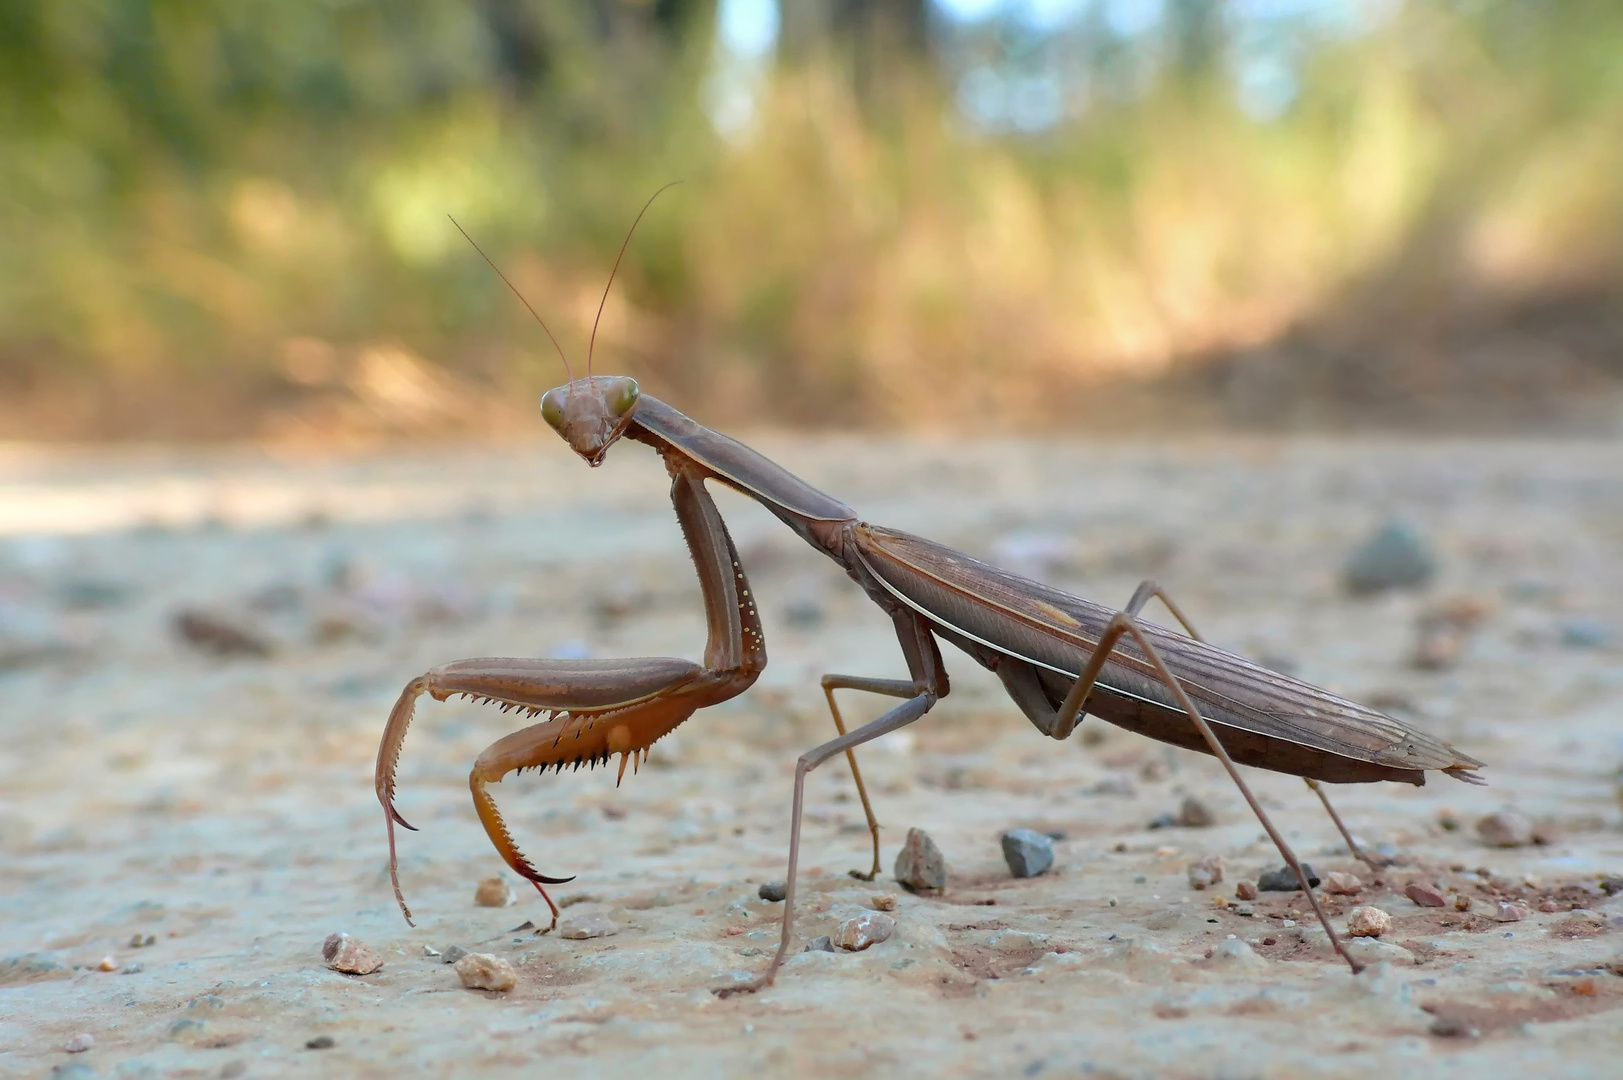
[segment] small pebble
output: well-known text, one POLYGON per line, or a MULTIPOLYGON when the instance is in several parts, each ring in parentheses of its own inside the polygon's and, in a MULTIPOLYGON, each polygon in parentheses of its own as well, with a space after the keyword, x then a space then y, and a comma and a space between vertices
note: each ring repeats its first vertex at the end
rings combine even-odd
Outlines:
POLYGON ((1444 1038, 1466 1038, 1475 1037, 1480 1033, 1460 1019, 1440 1015, 1429 1027, 1430 1034, 1444 1038))
POLYGON ((1408 898, 1421 907, 1438 908, 1446 906, 1448 902, 1446 895, 1440 890, 1431 885, 1417 882, 1412 882, 1406 886, 1404 892, 1408 898))
POLYGON ((190 1043, 200 1039, 208 1030, 207 1022, 201 1019, 186 1017, 181 1017, 170 1024, 167 1029, 167 1035, 171 1040, 190 1043))
POLYGON ((120 971, 121 974, 129 975, 138 974, 144 971, 144 964, 140 962, 134 962, 124 966, 120 971))
POLYGON ((1046 835, 1030 829, 1021 828, 1008 831, 1002 836, 1001 843, 1003 854, 1011 874, 1017 878, 1029 878, 1038 876, 1050 869, 1054 860, 1053 840, 1046 835))
POLYGON ((786 898, 787 887, 785 882, 768 882, 761 885, 758 889, 758 895, 760 899, 771 902, 781 902, 786 898))
POLYGON ((1413 525, 1401 519, 1390 519, 1351 553, 1344 565, 1343 580, 1348 591, 1354 595, 1366 595, 1394 589, 1410 589, 1423 586, 1435 576, 1437 569, 1436 559, 1426 542, 1413 525))
POLYGON ((1606 896, 1613 896, 1623 891, 1623 875, 1614 875, 1608 874, 1602 876, 1598 883, 1600 889, 1606 896))
POLYGON ((1164 930, 1173 928, 1181 922, 1183 915, 1183 911, 1177 908, 1168 908, 1152 914, 1146 918, 1144 924, 1147 929, 1154 930, 1164 930))
POLYGON ((1201 859, 1190 863, 1187 868, 1186 875, 1191 887, 1198 891, 1223 881, 1225 865, 1221 855, 1209 855, 1201 859))
POLYGON ((1563 910, 1562 906, 1554 900, 1545 900, 1538 905, 1538 911, 1545 913, 1553 913, 1563 910))
MULTIPOLYGON (((1399 945, 1366 936, 1350 938, 1343 943, 1349 956, 1359 963, 1368 966, 1383 962, 1397 966, 1414 966, 1418 961, 1417 955, 1399 945)), ((1324 947, 1328 948, 1328 939, 1324 938, 1324 947)))
POLYGON ((820 935, 811 939, 808 943, 806 951, 814 951, 835 952, 834 946, 830 937, 826 935, 820 935))
POLYGON ((874 894, 871 898, 872 907, 879 911, 888 912, 896 910, 898 899, 894 894, 874 894))
POLYGON ((1476 831, 1479 838, 1484 844, 1495 847, 1513 847, 1526 846, 1534 842, 1534 830, 1531 822, 1523 815, 1513 810, 1505 810, 1485 816, 1477 822, 1476 831))
POLYGON ((514 892, 504 879, 498 876, 481 879, 476 888, 474 900, 479 906, 494 907, 505 907, 517 902, 514 892))
POLYGON ((329 967, 338 971, 349 974, 363 975, 375 972, 385 965, 381 955, 369 946, 343 933, 336 933, 329 936, 323 944, 322 953, 329 967))
POLYGON ((586 911, 568 915, 559 923, 559 936, 571 940, 581 940, 616 935, 619 930, 618 926, 604 914, 598 912, 586 911))
POLYGON ((135 933, 131 938, 128 944, 129 948, 135 948, 150 947, 156 943, 156 939, 155 935, 148 933, 147 934, 135 933))
POLYGON ((459 945, 451 945, 439 956, 444 964, 454 964, 461 959, 469 954, 469 950, 459 945))
MULTIPOLYGON (((1287 866, 1260 874, 1256 887, 1261 891, 1291 892, 1300 890, 1301 882, 1296 872, 1287 866)), ((1309 864, 1304 862, 1301 865, 1310 886, 1317 887, 1320 881, 1309 864)))
POLYGON ((1453 906, 1456 911, 1463 912, 1467 912, 1471 910, 1472 906, 1472 901, 1470 897, 1463 894, 1456 894, 1453 901, 1453 906))
POLYGON ((1391 917, 1384 911, 1376 907, 1367 906, 1356 908, 1350 913, 1347 925, 1347 935, 1354 937, 1378 937, 1391 927, 1391 917))
POLYGON ((106 955, 97 965, 97 970, 105 972, 110 972, 117 971, 120 965, 116 958, 110 955, 106 955))
POLYGON ((1350 873, 1331 871, 1325 875, 1325 891, 1332 894, 1343 895, 1355 895, 1362 890, 1362 881, 1355 875, 1350 873))
POLYGON ((1146 827, 1150 830, 1155 830, 1176 827, 1179 823, 1177 817, 1170 813, 1162 813, 1150 821, 1146 827))
POLYGON ((860 951, 888 939, 895 930, 895 921, 889 916, 879 912, 865 912, 842 922, 832 938, 832 944, 848 951, 860 951))
POLYGON ((469 953, 456 962, 455 970, 465 988, 495 991, 506 991, 515 988, 518 980, 516 971, 506 959, 488 953, 469 953))
POLYGON ((1235 915, 1245 917, 1254 917, 1255 913, 1255 909, 1253 905, 1249 903, 1238 903, 1233 905, 1231 909, 1235 915))
POLYGON ((1560 643, 1565 647, 1579 649, 1602 649, 1610 647, 1615 640, 1612 628, 1596 619, 1579 617, 1562 620, 1558 627, 1560 643))
POLYGON ((894 876, 898 883, 915 892, 939 892, 944 889, 946 877, 946 867, 943 855, 932 839, 922 829, 910 828, 903 846, 897 857, 894 868, 894 876))
POLYGON ((90 1033, 80 1032, 71 1037, 61 1048, 66 1052, 72 1054, 82 1053, 91 1049, 95 1044, 95 1039, 90 1033))
POLYGON ((441 957, 441 952, 429 945, 425 944, 423 947, 423 953, 425 957, 441 957))
POLYGON ((1466 595, 1448 598, 1422 613, 1419 618, 1416 650, 1411 660, 1415 667, 1425 670, 1439 670, 1453 666, 1460 658, 1470 634, 1492 611, 1492 602, 1483 597, 1466 595))
POLYGON ((1177 824, 1184 827, 1196 828, 1213 826, 1216 819, 1208 807, 1200 800, 1192 796, 1184 798, 1177 817, 1177 824))
POLYGON ((1235 889, 1235 894, 1238 899, 1245 901, 1255 900, 1259 893, 1258 887, 1255 883, 1248 880, 1237 882, 1235 889))
POLYGON ((197 610, 183 609, 174 614, 171 621, 173 632, 186 644, 221 657, 234 656, 267 657, 272 651, 269 643, 252 630, 222 616, 197 610))
POLYGON ((335 1046, 335 1040, 330 1035, 318 1035, 306 1041, 305 1046, 307 1049, 314 1050, 329 1049, 335 1046))
POLYGON ((1267 961, 1256 953, 1249 943, 1236 937, 1227 939, 1216 946, 1212 953, 1212 958, 1219 964, 1232 971, 1264 970, 1269 966, 1267 961))
POLYGON ((1520 903, 1500 901, 1497 905, 1495 916, 1496 921, 1501 922, 1521 921, 1527 918, 1530 913, 1529 908, 1520 903))

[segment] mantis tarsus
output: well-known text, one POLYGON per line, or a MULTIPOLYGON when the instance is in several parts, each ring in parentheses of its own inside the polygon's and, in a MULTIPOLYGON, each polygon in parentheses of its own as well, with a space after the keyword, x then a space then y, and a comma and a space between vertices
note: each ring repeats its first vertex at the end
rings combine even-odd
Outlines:
POLYGON ((621 437, 646 444, 660 454, 671 477, 673 506, 698 574, 709 632, 702 665, 671 657, 607 660, 469 659, 435 668, 408 683, 392 712, 380 745, 374 783, 388 826, 391 877, 402 911, 410 922, 397 874, 394 825, 411 828, 393 806, 395 769, 418 696, 465 696, 547 718, 497 740, 479 756, 469 777, 474 803, 486 832, 509 867, 535 885, 557 921, 558 910, 544 886, 570 880, 541 875, 518 849, 486 787, 514 771, 602 764, 619 756, 619 774, 694 712, 745 692, 768 662, 753 593, 731 537, 704 483, 712 479, 759 502, 805 541, 834 560, 892 620, 909 674, 902 679, 825 674, 821 682, 839 736, 800 756, 795 773, 785 904, 779 948, 766 971, 754 982, 717 991, 723 994, 759 990, 772 982, 791 947, 805 777, 812 769, 842 752, 848 757, 873 840, 873 875, 879 871, 879 830, 853 751, 857 746, 921 719, 950 689, 938 642, 946 640, 997 675, 1015 704, 1044 735, 1064 740, 1086 713, 1167 743, 1216 755, 1292 870, 1336 950, 1356 973, 1359 969, 1325 915, 1298 860, 1236 770, 1237 763, 1304 777, 1323 802, 1355 855, 1368 861, 1331 807, 1319 783, 1393 781, 1423 785, 1427 769, 1475 782, 1481 763, 1400 721, 1207 644, 1158 585, 1146 580, 1119 612, 991 566, 938 543, 862 521, 851 508, 809 485, 755 451, 686 417, 621 376, 596 376, 589 374, 546 392, 540 404, 545 421, 594 468, 621 437), (879 718, 848 733, 833 695, 844 688, 902 699, 879 718), (1157 597, 1188 633, 1184 635, 1143 621, 1138 613, 1157 597))

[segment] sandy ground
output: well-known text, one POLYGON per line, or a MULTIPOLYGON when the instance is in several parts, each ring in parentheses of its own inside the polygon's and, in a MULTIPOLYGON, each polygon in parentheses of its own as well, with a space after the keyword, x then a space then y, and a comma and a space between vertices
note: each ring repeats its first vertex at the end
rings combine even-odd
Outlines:
MULTIPOLYGON (((619 933, 586 941, 509 931, 545 911, 531 892, 506 910, 475 906, 475 882, 505 870, 474 819, 465 772, 483 745, 518 725, 488 707, 426 703, 406 746, 401 781, 403 880, 420 925, 409 930, 392 901, 371 764, 387 710, 405 680, 437 662, 477 655, 699 655, 703 632, 696 589, 652 454, 628 445, 595 473, 552 446, 294 460, 254 452, 0 451, 0 1073, 30 1076, 510 1075, 1195 1077, 1616 1075, 1623 1047, 1622 898, 1603 894, 1601 875, 1623 873, 1617 785, 1623 745, 1623 443, 1216 442, 1164 445, 759 439, 758 446, 865 513, 1116 604, 1154 574, 1213 640, 1389 710, 1486 761, 1491 785, 1357 786, 1334 792, 1356 832, 1402 860, 1371 884, 1299 780, 1253 772, 1264 801, 1315 868, 1362 873, 1360 896, 1327 898, 1338 921, 1365 903, 1394 916, 1372 970, 1354 978, 1307 934, 1299 895, 1265 892, 1249 917, 1234 913, 1234 883, 1280 863, 1213 762, 1090 722, 1066 745, 1042 739, 970 660, 948 649, 953 691, 925 721, 866 750, 889 867, 909 826, 925 827, 947 855, 950 886, 936 899, 845 876, 868 860, 860 807, 838 762, 811 777, 800 937, 828 934, 882 892, 898 895, 896 935, 863 953, 800 953, 766 994, 721 1000, 709 992, 763 968, 782 907, 756 898, 760 883, 782 879, 793 759, 831 732, 816 682, 820 672, 903 673, 887 624, 841 575, 750 503, 719 494, 761 598, 772 662, 752 692, 687 723, 621 788, 603 771, 511 780, 495 790, 521 843, 547 873, 579 875, 557 891, 571 914, 606 915, 619 933), (1392 514, 1411 519, 1434 547, 1442 570, 1430 589, 1353 600, 1337 582, 1348 551, 1392 514), (1460 596, 1488 612, 1451 668, 1421 671, 1410 662, 1422 613, 1460 596), (470 991, 426 949, 455 945, 506 956, 521 978, 509 994, 470 991), (1061 832, 1054 871, 1029 881, 1009 877, 998 836, 1015 825, 1061 832), (189 609, 238 625, 270 654, 217 656, 179 639, 172 621, 189 609), (381 951, 383 971, 355 978, 325 968, 320 944, 341 930, 381 951), (1508 806, 1538 822, 1545 844, 1486 848, 1473 823, 1508 806), (1402 890, 1418 880, 1473 899, 1472 912, 1419 908, 1402 890), (1213 827, 1148 829, 1191 794, 1215 811, 1213 827), (1224 884, 1195 892, 1185 866, 1208 853, 1227 860, 1224 884), (1504 897, 1524 899, 1528 919, 1495 921, 1504 897), (82 1032, 95 1046, 72 1056, 61 1048, 82 1032), (1466 1035, 1431 1034, 1439 1017, 1466 1035)), ((852 694, 847 715, 876 716, 882 703, 852 694)))

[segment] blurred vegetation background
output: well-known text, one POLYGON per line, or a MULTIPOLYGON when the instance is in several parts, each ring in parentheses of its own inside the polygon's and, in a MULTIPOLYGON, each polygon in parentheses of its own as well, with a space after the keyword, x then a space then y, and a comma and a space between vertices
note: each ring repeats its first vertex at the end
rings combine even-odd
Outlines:
POLYGON ((710 423, 991 431, 1215 425, 1323 430, 1392 425, 1440 430, 1618 430, 1623 408, 1623 6, 1612 0, 219 0, 10 0, 0 10, 0 436, 13 438, 258 438, 297 441, 535 433, 537 395, 563 378, 552 347, 446 218, 454 214, 520 286, 582 368, 594 311, 624 231, 647 196, 673 177, 687 181, 656 203, 633 239, 598 333, 596 361, 710 423))

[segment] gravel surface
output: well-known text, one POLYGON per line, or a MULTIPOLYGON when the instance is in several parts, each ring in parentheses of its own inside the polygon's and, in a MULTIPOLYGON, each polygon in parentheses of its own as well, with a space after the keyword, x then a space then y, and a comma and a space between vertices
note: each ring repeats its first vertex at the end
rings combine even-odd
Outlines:
MULTIPOLYGON (((952 692, 927 719, 860 752, 891 869, 909 827, 926 829, 945 855, 948 887, 934 896, 846 876, 873 860, 860 803, 838 757, 809 781, 797 940, 827 938, 892 892, 894 930, 862 951, 797 951, 768 992, 720 999, 710 991, 756 975, 770 959, 783 907, 758 893, 782 877, 794 756, 834 733, 816 679, 825 672, 896 677, 903 669, 886 621, 847 580, 751 503, 718 493, 761 601, 772 664, 750 693, 687 722, 617 789, 612 770, 514 778, 493 789, 521 846, 544 873, 577 878, 553 890, 567 917, 611 934, 534 936, 547 910, 486 842, 468 799, 467 769, 483 747, 523 722, 484 706, 422 702, 400 769, 401 879, 419 925, 408 929, 392 899, 371 766, 387 711, 406 680, 438 662, 478 655, 699 656, 704 623, 657 459, 628 444, 594 472, 551 445, 291 459, 250 451, 0 451, 0 1074, 126 1076, 898 1076, 1292 1077, 1605 1075, 1623 1051, 1623 900, 1618 788, 1623 752, 1623 445, 1615 442, 896 442, 763 436, 752 443, 877 521, 946 542, 1104 602, 1124 603, 1142 577, 1155 576, 1211 640, 1412 721, 1487 763, 1485 789, 1452 782, 1330 788, 1355 834, 1397 862, 1377 875, 1349 857, 1312 794, 1294 778, 1251 772, 1259 797, 1316 870, 1356 875, 1359 891, 1321 897, 1339 927, 1358 906, 1391 917, 1357 978, 1336 962, 1299 893, 1269 892, 1237 905, 1234 887, 1282 863, 1214 762, 1087 720, 1064 745, 1040 737, 985 672, 947 646, 952 692), (1351 596, 1343 578, 1350 553, 1391 519, 1404 520, 1437 562, 1426 585, 1351 596), (1416 661, 1416 636, 1429 613, 1462 600, 1484 613, 1442 663, 1416 661), (1053 869, 1027 880, 1010 877, 1000 837, 1020 827, 1057 837, 1053 869), (451 947, 511 965, 513 990, 465 990, 451 947), (345 933, 383 958, 367 976, 330 969, 322 943, 345 933), (1192 797, 1210 811, 1210 827, 1146 826, 1192 797), (499 874, 518 890, 512 908, 476 904, 478 883, 499 874), (1226 883, 1192 889, 1190 862, 1222 857, 1226 883), (1416 881, 1449 904, 1423 907, 1405 893, 1416 881)), ((878 715, 885 700, 843 693, 847 721, 878 715)))

